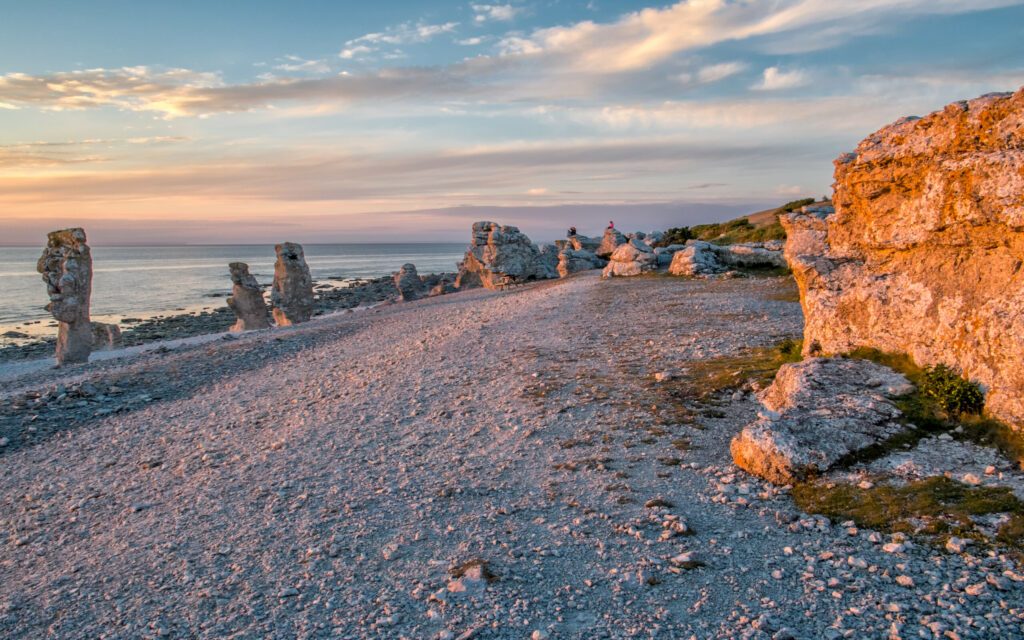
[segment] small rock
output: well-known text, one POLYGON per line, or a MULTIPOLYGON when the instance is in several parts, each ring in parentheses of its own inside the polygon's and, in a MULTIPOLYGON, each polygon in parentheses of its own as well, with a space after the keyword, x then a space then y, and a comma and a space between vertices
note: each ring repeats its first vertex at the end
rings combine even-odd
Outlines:
POLYGON ((901 586, 908 588, 914 587, 914 581, 912 577, 905 575, 900 575, 896 577, 896 583, 901 586))
POLYGON ((966 548, 972 544, 972 540, 960 538, 952 535, 948 540, 945 546, 946 550, 952 553, 963 553, 966 549, 966 548))

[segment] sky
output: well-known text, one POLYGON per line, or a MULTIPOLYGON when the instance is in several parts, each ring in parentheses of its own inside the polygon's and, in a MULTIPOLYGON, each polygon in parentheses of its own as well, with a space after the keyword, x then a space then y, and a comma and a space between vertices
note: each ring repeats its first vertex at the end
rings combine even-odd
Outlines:
POLYGON ((927 114, 950 102, 1024 86, 1024 0, 685 0, 674 4, 618 1, 511 0, 498 4, 402 0, 369 3, 344 0, 81 2, 0 0, 0 244, 40 244, 48 230, 82 225, 94 244, 437 241, 467 241, 472 221, 486 219, 519 226, 537 240, 553 239, 570 224, 595 235, 612 218, 620 228, 646 230, 726 219, 794 199, 829 194, 834 159, 872 132, 903 116, 927 114))

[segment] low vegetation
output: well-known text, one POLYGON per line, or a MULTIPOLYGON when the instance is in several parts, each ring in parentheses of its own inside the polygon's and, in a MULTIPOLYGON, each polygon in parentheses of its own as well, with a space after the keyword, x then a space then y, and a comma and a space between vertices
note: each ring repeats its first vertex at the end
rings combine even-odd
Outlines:
POLYGON ((680 227, 668 229, 660 242, 655 246, 668 246, 674 244, 682 244, 691 239, 703 240, 723 245, 748 242, 764 242, 772 240, 785 240, 786 234, 778 219, 779 215, 790 212, 815 202, 813 197, 789 202, 771 212, 773 220, 768 224, 755 224, 746 216, 722 223, 704 224, 691 227, 680 227))
POLYGON ((1010 519, 999 527, 997 541, 1018 550, 1024 550, 1024 504, 1006 487, 972 487, 941 476, 911 482, 903 486, 878 485, 865 489, 850 484, 813 482, 800 484, 794 487, 792 494, 797 506, 806 512, 824 515, 836 520, 851 520, 859 526, 885 532, 899 532, 924 536, 929 541, 942 545, 951 535, 983 541, 988 540, 978 528, 977 517, 998 514, 1010 514, 1010 519))
MULTIPOLYGON (((851 520, 859 526, 884 531, 921 535, 931 542, 942 544, 951 536, 974 539, 985 544, 992 542, 979 527, 979 517, 1003 514, 1009 517, 997 529, 994 541, 1019 552, 1024 551, 1024 504, 1006 487, 970 486, 946 477, 931 477, 901 486, 877 485, 868 488, 846 483, 834 483, 815 480, 795 485, 792 497, 802 510, 840 520, 851 520)), ((903 373, 915 386, 915 391, 896 400, 906 422, 915 428, 879 446, 860 452, 844 464, 875 459, 892 451, 911 446, 920 439, 945 432, 956 438, 996 447, 1020 465, 1024 464, 1024 441, 1007 426, 982 415, 984 396, 979 385, 962 377, 946 365, 920 367, 908 355, 863 348, 849 353, 847 357, 864 358, 903 373)))
POLYGON ((772 347, 753 348, 731 356, 702 361, 694 362, 687 375, 681 380, 682 384, 680 390, 688 399, 705 400, 726 391, 736 389, 748 383, 752 383, 760 389, 771 383, 779 369, 783 364, 801 361, 802 341, 787 339, 772 347))
POLYGON ((948 432, 956 438, 969 440, 982 445, 996 447, 1008 458, 1024 469, 1024 439, 1002 422, 986 417, 983 413, 984 396, 979 384, 964 379, 946 365, 920 367, 906 354, 885 353, 875 349, 860 348, 852 352, 848 356, 870 360, 903 373, 917 388, 914 392, 897 400, 896 404, 904 414, 903 419, 917 428, 910 435, 916 439, 930 435, 948 432))

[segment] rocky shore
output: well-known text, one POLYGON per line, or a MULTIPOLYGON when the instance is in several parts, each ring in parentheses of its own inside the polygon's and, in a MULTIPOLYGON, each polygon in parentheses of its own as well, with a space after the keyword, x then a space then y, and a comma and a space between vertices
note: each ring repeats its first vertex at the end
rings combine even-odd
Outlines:
MULTIPOLYGON (((210 309, 188 313, 158 315, 147 319, 127 318, 121 322, 126 327, 122 333, 123 346, 132 346, 167 340, 173 340, 227 331, 236 321, 235 313, 226 305, 210 309)), ((396 299, 398 292, 391 276, 365 280, 345 281, 339 287, 339 279, 314 282, 315 302, 315 315, 356 308, 396 299)), ((0 363, 21 361, 51 357, 54 351, 55 339, 49 338, 23 344, 0 347, 0 363)))
POLYGON ((1024 621, 1024 576, 1011 555, 969 543, 952 550, 799 510, 788 487, 777 487, 735 469, 728 442, 760 409, 751 391, 766 383, 745 364, 801 331, 802 318, 786 277, 711 280, 668 278, 600 280, 596 272, 502 292, 482 289, 316 319, 311 323, 123 360, 33 373, 8 384, 0 398, 1 516, 9 525, 0 572, 0 634, 9 637, 175 637, 614 638, 625 637, 780 638, 907 637, 1013 638, 1024 621))

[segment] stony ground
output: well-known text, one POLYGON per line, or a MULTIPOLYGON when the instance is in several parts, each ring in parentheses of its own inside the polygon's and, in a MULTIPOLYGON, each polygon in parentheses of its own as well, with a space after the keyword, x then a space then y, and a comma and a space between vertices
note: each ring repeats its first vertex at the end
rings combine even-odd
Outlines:
POLYGON ((0 556, 0 636, 16 638, 769 638, 1024 638, 1024 580, 1009 559, 990 552, 949 552, 798 514, 786 492, 767 487, 731 466, 727 443, 757 411, 750 393, 739 392, 702 405, 688 397, 709 360, 798 335, 802 320, 784 279, 692 281, 652 276, 603 282, 590 275, 503 292, 475 291, 318 319, 308 325, 148 355, 145 359, 34 373, 4 385, 0 418, 0 515, 5 529, 0 556))

